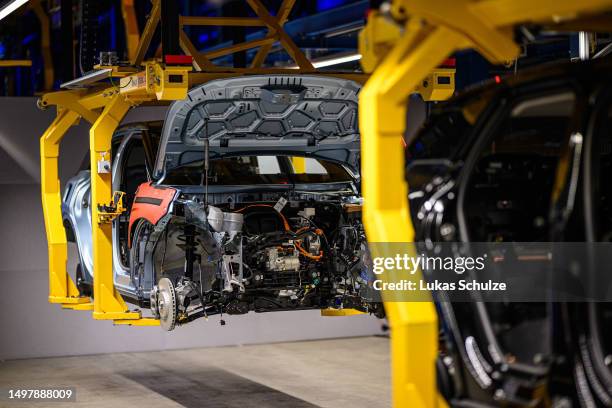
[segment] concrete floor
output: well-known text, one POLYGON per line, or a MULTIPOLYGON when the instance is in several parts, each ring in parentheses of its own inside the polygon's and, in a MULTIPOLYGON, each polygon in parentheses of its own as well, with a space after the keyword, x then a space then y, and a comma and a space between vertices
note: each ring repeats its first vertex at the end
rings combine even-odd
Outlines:
POLYGON ((383 337, 352 338, 231 347, 206 348, 172 351, 110 354, 72 357, 19 360, 0 362, 0 388, 76 387, 77 402, 47 402, 33 403, 0 401, 0 407, 105 407, 118 407, 255 408, 305 408, 346 406, 352 408, 390 407, 389 341, 383 337))

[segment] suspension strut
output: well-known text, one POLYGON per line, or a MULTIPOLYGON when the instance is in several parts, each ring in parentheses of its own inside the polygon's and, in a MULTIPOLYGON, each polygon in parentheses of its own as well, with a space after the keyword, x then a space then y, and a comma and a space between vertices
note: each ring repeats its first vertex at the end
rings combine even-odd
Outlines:
POLYGON ((195 248, 195 227, 192 225, 186 225, 184 229, 185 249, 185 277, 193 281, 194 264, 196 259, 195 248))

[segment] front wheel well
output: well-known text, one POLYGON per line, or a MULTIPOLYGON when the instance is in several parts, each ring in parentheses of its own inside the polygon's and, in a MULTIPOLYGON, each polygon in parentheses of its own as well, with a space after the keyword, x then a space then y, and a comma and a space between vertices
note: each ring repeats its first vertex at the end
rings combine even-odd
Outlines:
POLYGON ((147 221, 145 217, 140 217, 136 219, 131 223, 128 233, 128 248, 132 249, 131 248, 133 243, 133 236, 136 229, 139 223, 144 220, 147 221))

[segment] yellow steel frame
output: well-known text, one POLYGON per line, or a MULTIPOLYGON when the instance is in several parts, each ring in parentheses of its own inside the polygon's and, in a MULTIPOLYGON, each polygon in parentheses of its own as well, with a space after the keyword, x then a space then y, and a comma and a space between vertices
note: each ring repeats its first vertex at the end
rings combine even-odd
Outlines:
POLYGON ((122 0, 121 5, 122 15, 124 23, 128 56, 129 61, 136 59, 138 47, 140 40, 140 31, 139 33, 137 18, 134 5, 134 0, 122 0))
MULTIPOLYGON (((577 20, 612 9, 612 0, 451 0, 393 0, 388 18, 399 24, 401 36, 382 52, 385 56, 371 66, 378 66, 360 93, 360 110, 369 114, 360 116, 365 227, 369 242, 407 243, 414 240, 414 232, 408 209, 408 188, 404 175, 404 156, 399 146, 404 131, 408 96, 432 70, 453 52, 465 48, 474 48, 490 61, 496 63, 513 60, 518 55, 518 46, 513 42, 512 31, 513 25, 529 22, 549 24, 577 20)), ((438 338, 437 314, 433 302, 386 302, 385 306, 391 329, 393 407, 427 408, 447 405, 437 393, 435 372, 438 338)), ((372 35, 359 43, 372 46, 376 39, 377 31, 372 29, 372 35)), ((396 280, 401 277, 392 270, 386 279, 396 280)), ((389 35, 389 31, 384 31, 381 36, 389 35)))
MULTIPOLYGON (((143 325, 157 325, 160 321, 153 319, 143 319, 140 312, 129 311, 121 296, 114 287, 112 265, 112 244, 110 216, 98 209, 98 205, 111 202, 111 177, 109 172, 97 172, 100 156, 110 157, 110 146, 112 135, 128 110, 133 105, 130 99, 120 94, 116 87, 85 92, 81 91, 62 91, 44 95, 39 102, 39 107, 57 106, 57 116, 40 140, 41 162, 41 187, 43 210, 48 242, 49 270, 49 302, 61 304, 63 308, 77 310, 92 310, 94 319, 109 319, 118 324, 143 325), (60 142, 71 127, 82 118, 92 124, 90 132, 90 146, 92 177, 91 181, 94 266, 95 273, 94 284, 94 301, 80 295, 73 281, 66 271, 67 251, 66 236, 62 221, 60 187, 58 176, 58 163, 60 142)), ((154 92, 149 99, 156 98, 154 92)))
POLYGON ((41 165, 41 181, 42 201, 48 245, 49 275, 49 302, 64 304, 87 303, 89 299, 80 297, 76 286, 66 271, 67 253, 67 244, 65 232, 62 223, 60 186, 58 172, 59 144, 63 136, 72 125, 79 120, 79 116, 76 112, 64 109, 59 111, 55 119, 40 139, 41 165))
POLYGON ((31 67, 32 65, 32 61, 30 60, 0 60, 0 67, 31 67))
MULTIPOLYGON (((180 27, 179 35, 181 48, 185 54, 193 57, 195 70, 209 72, 241 72, 256 73, 262 66, 273 45, 278 42, 294 61, 299 69, 283 70, 287 73, 311 72, 316 71, 312 64, 283 29, 296 0, 284 0, 274 16, 270 13, 260 0, 246 0, 247 5, 253 10, 257 17, 219 17, 181 16, 179 21, 180 27), (222 27, 243 26, 264 27, 268 29, 267 35, 263 38, 236 44, 203 53, 197 50, 183 29, 186 26, 215 26, 222 27), (250 68, 236 68, 216 66, 211 60, 216 58, 255 48, 259 48, 250 68)), ((131 64, 137 66, 143 63, 145 54, 150 45, 155 30, 160 21, 160 0, 153 0, 152 10, 136 50, 130 58, 131 64)))

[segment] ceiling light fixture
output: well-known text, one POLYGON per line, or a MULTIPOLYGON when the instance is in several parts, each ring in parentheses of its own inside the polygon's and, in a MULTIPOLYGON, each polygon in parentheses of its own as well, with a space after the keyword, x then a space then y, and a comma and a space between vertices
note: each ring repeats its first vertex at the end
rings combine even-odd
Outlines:
POLYGON ((4 19, 6 17, 12 13, 20 7, 28 2, 28 0, 14 0, 10 2, 0 10, 0 20, 4 19))
POLYGON ((326 59, 322 59, 317 61, 313 61, 312 63, 315 68, 319 68, 337 65, 348 62, 356 61, 361 59, 361 54, 355 53, 326 59))
MULTIPOLYGON (((333 55, 319 59, 313 60, 311 62, 314 68, 319 68, 326 67, 359 60, 362 58, 362 55, 358 53, 351 53, 349 54, 344 53, 340 54, 333 55)), ((286 66, 284 68, 296 69, 299 67, 293 63, 292 65, 286 66)))

